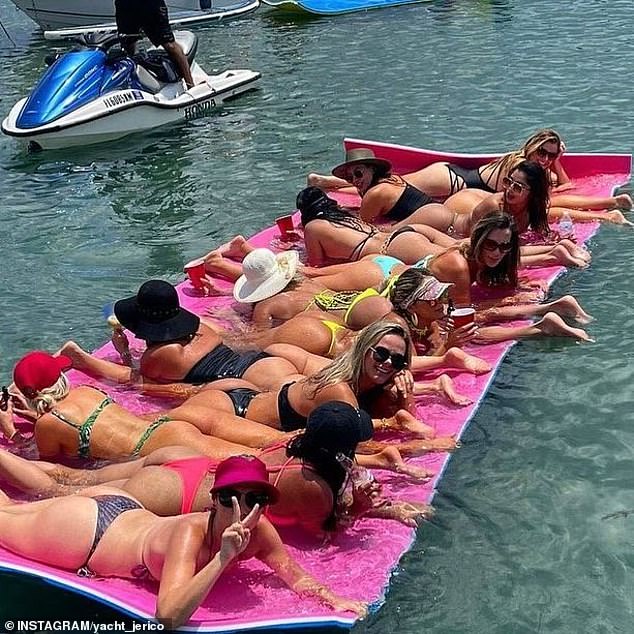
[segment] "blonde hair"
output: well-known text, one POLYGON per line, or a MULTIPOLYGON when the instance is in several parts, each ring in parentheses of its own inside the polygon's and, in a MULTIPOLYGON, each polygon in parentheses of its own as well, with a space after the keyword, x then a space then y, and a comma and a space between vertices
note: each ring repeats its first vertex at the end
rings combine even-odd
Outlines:
POLYGON ((33 398, 27 398, 27 404, 40 416, 50 411, 57 403, 68 395, 70 390, 70 382, 62 371, 58 380, 51 386, 39 391, 33 398))
POLYGON ((380 320, 361 330, 351 347, 340 356, 327 366, 306 380, 306 384, 312 388, 312 399, 320 391, 326 387, 338 383, 347 383, 356 395, 358 395, 360 381, 363 374, 365 357, 370 348, 374 347, 384 336, 391 334, 399 335, 405 341, 406 347, 405 355, 408 366, 411 362, 413 346, 407 329, 401 325, 387 320, 380 320))
POLYGON ((493 169, 493 173, 496 174, 495 181, 495 188, 497 190, 500 179, 508 175, 523 161, 536 151, 544 144, 548 142, 553 142, 557 143, 558 151, 561 151, 562 138, 554 129, 540 129, 528 138, 519 150, 508 153, 493 161, 489 164, 493 169))

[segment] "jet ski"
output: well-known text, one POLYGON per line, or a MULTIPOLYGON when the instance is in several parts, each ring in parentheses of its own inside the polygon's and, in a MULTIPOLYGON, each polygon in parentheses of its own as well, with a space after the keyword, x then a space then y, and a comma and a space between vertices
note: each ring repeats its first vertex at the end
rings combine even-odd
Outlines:
POLYGON ((194 61, 198 40, 196 35, 188 31, 175 31, 175 37, 189 61, 195 86, 188 90, 168 55, 161 47, 153 47, 131 57, 126 54, 121 44, 121 36, 110 33, 91 33, 80 36, 78 48, 47 60, 49 67, 29 96, 16 103, 1 124, 2 132, 25 142, 30 150, 53 149, 92 144, 121 138, 127 135, 180 121, 187 121, 208 115, 225 101, 254 88, 261 77, 260 73, 244 69, 227 71, 210 76, 194 61))

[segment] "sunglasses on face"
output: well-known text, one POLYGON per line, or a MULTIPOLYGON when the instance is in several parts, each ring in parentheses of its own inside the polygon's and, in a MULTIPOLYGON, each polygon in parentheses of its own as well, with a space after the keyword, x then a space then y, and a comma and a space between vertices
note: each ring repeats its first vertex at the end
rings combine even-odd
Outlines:
POLYGON ((551 160, 555 160, 558 157, 559 153, 557 152, 552 152, 547 150, 543 147, 539 147, 536 151, 536 152, 538 156, 543 158, 547 158, 551 160))
POLYGON ((382 346, 378 346, 374 347, 371 347, 372 355, 373 360, 377 363, 385 363, 389 360, 394 370, 399 371, 403 369, 407 364, 406 357, 402 354, 398 353, 394 353, 382 346))
POLYGON ((492 252, 497 250, 501 253, 508 253, 512 248, 512 242, 505 242, 501 243, 489 238, 487 238, 482 241, 482 248, 488 251, 492 252))
POLYGON ((505 176, 502 180, 503 186, 508 189, 509 189, 518 193, 522 193, 529 190, 531 188, 525 184, 515 180, 509 176, 505 176))
POLYGON ((244 495, 244 501, 246 506, 251 510, 257 503, 261 509, 262 508, 270 503, 269 495, 260 491, 251 491, 244 493, 234 490, 229 489, 225 489, 217 491, 217 498, 219 503, 226 508, 232 508, 232 498, 235 497, 239 504, 244 495))
POLYGON ((355 179, 360 179, 364 177, 364 172, 363 170, 359 168, 355 168, 350 172, 350 176, 351 180, 357 178, 355 179))

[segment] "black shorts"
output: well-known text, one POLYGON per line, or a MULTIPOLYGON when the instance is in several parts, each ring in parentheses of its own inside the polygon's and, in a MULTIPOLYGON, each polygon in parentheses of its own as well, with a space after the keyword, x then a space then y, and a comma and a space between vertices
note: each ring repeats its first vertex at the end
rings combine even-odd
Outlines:
POLYGON ((150 40, 154 46, 160 46, 175 40, 174 35, 170 26, 167 7, 164 0, 115 0, 115 8, 117 29, 120 34, 132 35, 143 31, 150 40))

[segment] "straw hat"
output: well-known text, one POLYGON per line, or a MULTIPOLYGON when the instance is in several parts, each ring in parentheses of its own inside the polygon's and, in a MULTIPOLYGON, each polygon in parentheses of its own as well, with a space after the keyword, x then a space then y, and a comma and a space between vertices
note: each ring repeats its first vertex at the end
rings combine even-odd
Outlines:
POLYGON ((273 296, 285 288, 294 277, 298 264, 298 253, 293 250, 283 252, 276 255, 270 249, 260 248, 249 253, 243 260, 243 274, 235 283, 233 293, 235 300, 241 303, 254 303, 273 296))
POLYGON ((355 148, 346 151, 345 162, 333 168, 331 173, 337 177, 348 181, 348 168, 353 165, 360 164, 370 165, 384 168, 385 172, 390 172, 392 167, 391 163, 385 159, 381 159, 376 157, 373 151, 367 148, 355 148))
POLYGON ((180 307, 177 291, 170 283, 160 280, 150 280, 143 284, 136 295, 116 302, 114 306, 114 314, 121 324, 139 338, 147 341, 156 342, 177 341, 197 332, 200 322, 198 316, 180 307))

